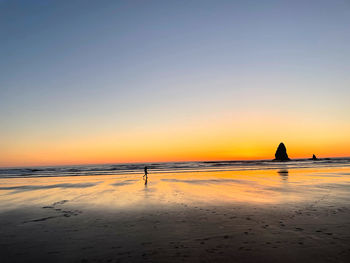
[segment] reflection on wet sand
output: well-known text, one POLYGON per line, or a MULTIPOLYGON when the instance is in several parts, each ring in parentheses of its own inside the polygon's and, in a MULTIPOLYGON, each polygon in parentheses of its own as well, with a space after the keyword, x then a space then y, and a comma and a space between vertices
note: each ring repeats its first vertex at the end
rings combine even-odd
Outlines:
POLYGON ((16 186, 0 187, 0 190, 14 190, 17 192, 23 191, 40 190, 44 189, 63 188, 85 188, 94 186, 98 184, 99 183, 61 183, 63 184, 44 185, 20 185, 16 186))
POLYGON ((287 169, 281 169, 283 170, 279 170, 277 171, 283 181, 287 181, 288 179, 288 173, 289 173, 287 169))
MULTIPOLYGON (((137 175, 94 176, 43 178, 23 178, 0 179, 1 183, 0 191, 1 209, 11 209, 11 207, 45 205, 60 200, 69 198, 71 205, 94 207, 103 207, 112 209, 121 208, 132 209, 144 204, 145 193, 152 191, 152 195, 147 197, 149 203, 166 205, 180 202, 191 203, 210 203, 214 204, 235 202, 256 203, 281 203, 289 201, 298 202, 305 202, 314 199, 323 194, 325 185, 340 185, 349 183, 348 173, 350 169, 330 169, 324 170, 296 169, 291 170, 283 169, 279 170, 236 171, 187 173, 153 174, 152 179, 152 186, 143 183, 137 175)), ((337 187, 339 192, 344 191, 344 187, 337 187)))
POLYGON ((0 259, 16 259, 9 262, 41 262, 44 258, 49 262, 162 262, 177 261, 197 262, 199 258, 205 258, 209 262, 225 261, 250 262, 279 262, 282 257, 285 262, 328 262, 330 257, 334 257, 339 262, 346 262, 350 255, 348 248, 350 243, 349 224, 350 209, 349 204, 350 169, 346 168, 330 169, 295 169, 176 173, 153 174, 147 185, 140 175, 122 175, 39 178, 25 178, 0 179, 0 235, 0 259))

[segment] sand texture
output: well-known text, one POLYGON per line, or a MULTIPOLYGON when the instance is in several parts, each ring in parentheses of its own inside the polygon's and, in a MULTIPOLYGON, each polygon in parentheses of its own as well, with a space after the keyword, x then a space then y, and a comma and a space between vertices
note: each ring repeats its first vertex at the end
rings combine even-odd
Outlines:
POLYGON ((313 170, 309 169, 221 172, 150 174, 148 185, 145 186, 141 175, 111 176, 102 176, 51 178, 1 179, 0 246, 0 262, 350 262, 350 174, 348 168, 331 168, 333 169, 313 170))

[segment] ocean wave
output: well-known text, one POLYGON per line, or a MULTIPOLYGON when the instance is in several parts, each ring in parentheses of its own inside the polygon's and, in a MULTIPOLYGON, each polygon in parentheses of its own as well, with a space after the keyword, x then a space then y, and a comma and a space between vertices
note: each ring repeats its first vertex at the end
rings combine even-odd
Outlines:
POLYGON ((48 177, 71 176, 105 175, 142 174, 145 166, 147 166, 149 171, 153 173, 191 172, 210 171, 226 171, 253 170, 305 168, 325 167, 350 166, 350 158, 326 158, 315 161, 308 159, 298 159, 287 162, 279 162, 268 160, 234 161, 213 161, 189 162, 148 163, 119 164, 97 165, 85 165, 46 167, 1 168, 0 171, 0 178, 25 177, 48 177))

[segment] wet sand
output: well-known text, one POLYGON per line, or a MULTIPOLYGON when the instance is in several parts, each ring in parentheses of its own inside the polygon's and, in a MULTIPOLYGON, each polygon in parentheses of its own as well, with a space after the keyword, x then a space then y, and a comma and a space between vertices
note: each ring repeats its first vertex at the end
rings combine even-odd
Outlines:
POLYGON ((350 262, 350 168, 333 168, 328 169, 259 170, 253 171, 149 174, 149 184, 145 186, 140 175, 115 176, 101 176, 54 178, 0 179, 0 262, 184 262, 350 262))

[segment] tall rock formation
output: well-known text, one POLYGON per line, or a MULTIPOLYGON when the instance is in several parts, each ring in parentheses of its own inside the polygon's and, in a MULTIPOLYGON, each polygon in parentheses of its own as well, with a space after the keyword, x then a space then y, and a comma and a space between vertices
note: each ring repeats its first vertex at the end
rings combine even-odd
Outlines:
POLYGON ((284 144, 281 142, 278 147, 275 154, 275 159, 273 160, 280 161, 286 161, 290 160, 287 154, 286 148, 284 144))

